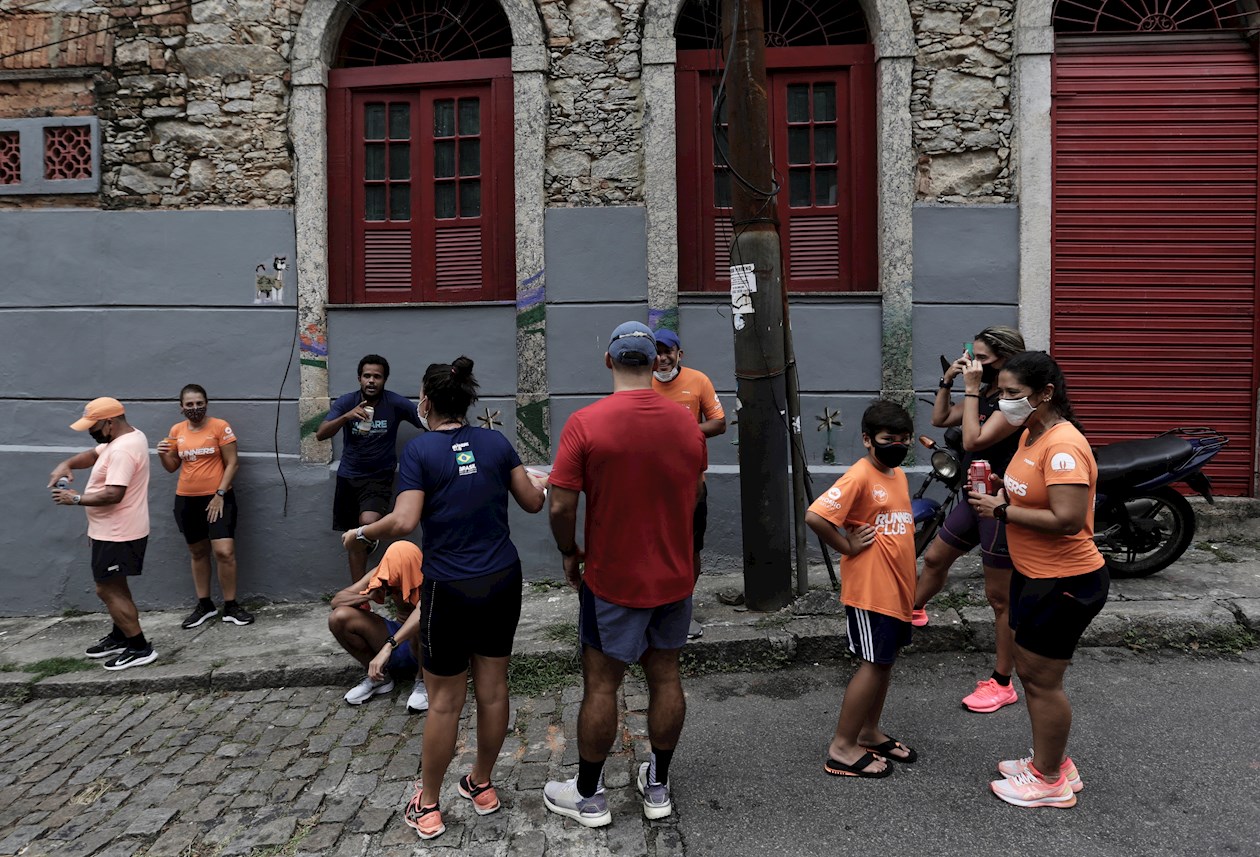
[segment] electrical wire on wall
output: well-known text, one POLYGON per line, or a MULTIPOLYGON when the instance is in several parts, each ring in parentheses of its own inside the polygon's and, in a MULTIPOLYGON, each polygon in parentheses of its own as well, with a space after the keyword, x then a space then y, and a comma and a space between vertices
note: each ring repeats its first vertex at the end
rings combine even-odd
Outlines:
POLYGON ((295 306, 294 311, 293 335, 290 350, 287 356, 283 378, 276 397, 276 404, 274 434, 274 451, 276 466, 283 484, 283 497, 282 516, 287 517, 287 507, 289 496, 289 491, 286 478, 282 467, 279 446, 279 436, 280 420, 283 397, 283 391, 290 373, 296 349, 299 333, 299 326, 295 306))

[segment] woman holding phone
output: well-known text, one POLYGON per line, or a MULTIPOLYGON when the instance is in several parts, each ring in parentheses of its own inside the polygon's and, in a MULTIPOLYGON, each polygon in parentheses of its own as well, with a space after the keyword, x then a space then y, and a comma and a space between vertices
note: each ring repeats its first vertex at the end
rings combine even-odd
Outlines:
MULTIPOLYGON (((1011 680, 1014 666, 1013 640, 1008 623, 1008 598, 1012 566, 1002 523, 980 519, 968 503, 958 503, 943 523, 938 534, 926 550, 915 596, 913 625, 927 625, 926 603, 944 587, 949 569, 958 558, 980 546, 986 595, 995 617, 996 664, 990 677, 978 681, 974 690, 962 699, 962 704, 972 712, 989 713, 1019 701, 1011 680)), ((1001 478, 1016 449, 1018 428, 999 414, 998 374, 1012 356, 1024 350, 1024 340, 1019 331, 1007 326, 986 327, 964 346, 964 354, 947 368, 939 383, 932 414, 932 424, 937 427, 961 426, 966 459, 960 464, 965 468, 973 457, 988 459, 994 474, 1001 478), (964 396, 955 403, 951 389, 960 374, 964 381, 964 396)))
POLYGON ((172 426, 167 436, 157 446, 160 461, 168 472, 180 471, 174 506, 176 523, 186 540, 191 557, 192 573, 198 604, 182 623, 184 629, 195 628, 219 614, 211 598, 211 558, 213 554, 224 602, 221 621, 238 625, 250 625, 255 617, 237 603, 237 566, 234 541, 237 518, 237 504, 232 487, 239 465, 236 435, 226 421, 208 416, 208 398, 204 387, 189 383, 180 391, 180 408, 186 420, 172 426))

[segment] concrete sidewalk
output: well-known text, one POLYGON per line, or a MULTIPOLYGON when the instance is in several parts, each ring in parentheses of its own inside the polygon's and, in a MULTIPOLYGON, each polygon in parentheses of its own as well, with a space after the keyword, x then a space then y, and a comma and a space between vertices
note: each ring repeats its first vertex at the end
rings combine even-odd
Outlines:
MULTIPOLYGON (((327 630, 328 606, 322 602, 253 606, 258 621, 246 628, 215 621, 184 631, 179 623, 188 610, 143 612, 143 629, 161 655, 153 665, 112 673, 83 657, 83 649, 109 630, 105 613, 73 617, 0 618, 0 692, 10 699, 182 690, 199 691, 355 684, 364 670, 340 649, 327 630)), ((1199 541, 1175 566, 1149 578, 1114 581, 1108 605, 1086 634, 1085 646, 1125 646, 1137 649, 1173 648, 1229 652, 1255 647, 1260 629, 1260 543, 1251 540, 1226 543, 1199 541)), ((778 613, 758 613, 719 602, 718 591, 742 589, 742 574, 705 573, 697 589, 696 614, 704 624, 704 636, 688 645, 685 656, 693 669, 712 671, 767 669, 796 662, 809 663, 844 657, 846 646, 842 613, 823 566, 811 569, 813 590, 778 613)), ((984 600, 982 576, 977 558, 967 556, 954 567, 948 588, 929 605, 931 624, 915 631, 915 651, 993 651, 993 617, 984 600)), ((554 583, 528 583, 516 642, 514 671, 542 661, 576 672, 576 594, 554 583)))

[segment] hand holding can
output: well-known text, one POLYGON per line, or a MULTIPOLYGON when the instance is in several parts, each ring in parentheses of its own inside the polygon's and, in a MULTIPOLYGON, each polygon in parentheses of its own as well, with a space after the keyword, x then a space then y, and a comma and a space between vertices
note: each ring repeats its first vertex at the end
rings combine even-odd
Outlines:
POLYGON ((987 460, 978 459, 972 461, 968 473, 970 491, 979 494, 990 494, 992 472, 990 464, 987 460))

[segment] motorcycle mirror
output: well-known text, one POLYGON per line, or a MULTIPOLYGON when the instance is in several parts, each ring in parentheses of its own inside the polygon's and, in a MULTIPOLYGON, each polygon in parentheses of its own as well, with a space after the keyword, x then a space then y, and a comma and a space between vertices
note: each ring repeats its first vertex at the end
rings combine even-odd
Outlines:
POLYGON ((942 370, 943 373, 947 371, 951 364, 949 360, 942 354, 939 357, 942 370))
POLYGON ((935 449, 937 445, 933 439, 925 435, 920 435, 918 439, 921 445, 929 449, 935 449))

